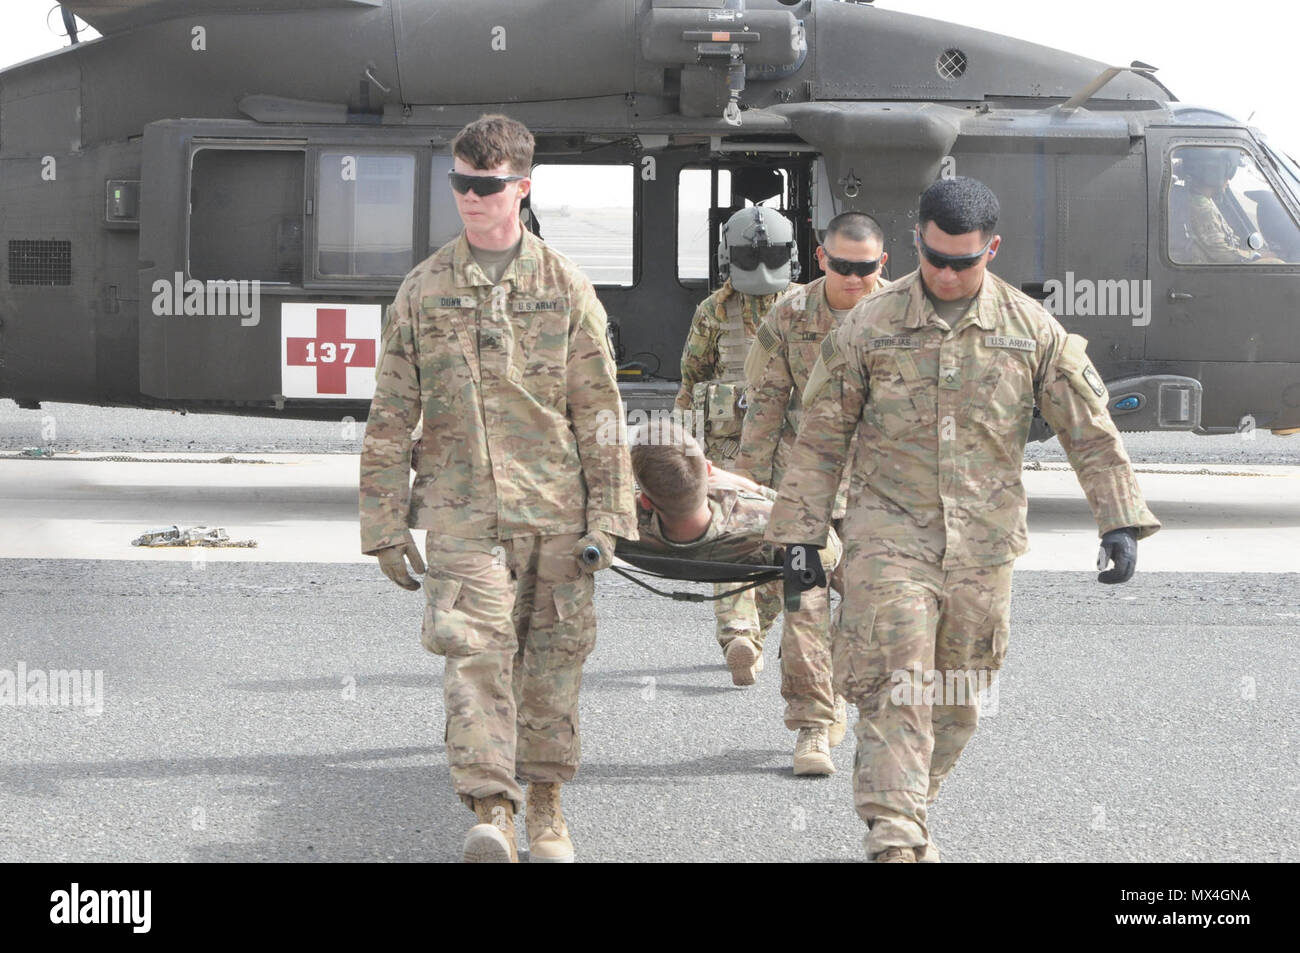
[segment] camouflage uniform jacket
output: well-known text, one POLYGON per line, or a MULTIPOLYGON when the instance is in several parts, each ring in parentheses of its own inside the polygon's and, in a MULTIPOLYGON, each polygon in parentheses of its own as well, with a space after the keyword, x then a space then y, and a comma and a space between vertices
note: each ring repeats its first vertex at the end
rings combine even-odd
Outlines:
MULTIPOLYGON (((719 379, 736 384, 743 382, 743 369, 748 350, 760 321, 779 295, 754 296, 736 292, 729 279, 697 306, 681 357, 681 383, 674 407, 683 410, 692 409, 694 385, 719 379), (744 328, 728 328, 727 304, 734 295, 741 306, 732 305, 732 310, 739 310, 744 328)), ((797 286, 792 283, 780 295, 797 286)))
MULTIPOLYGON (((741 448, 732 469, 768 486, 779 485, 802 418, 802 393, 818 357, 822 340, 838 324, 825 294, 825 276, 782 295, 763 319, 746 362, 747 402, 741 448)), ((892 284, 879 277, 873 293, 892 284)), ((842 515, 844 499, 840 498, 835 516, 842 515)))
POLYGON ((625 444, 597 439, 600 415, 621 415, 613 361, 608 351, 605 312, 587 278, 566 258, 526 231, 518 255, 494 287, 473 259, 465 235, 444 246, 405 277, 386 318, 375 392, 362 448, 360 471, 360 513, 362 552, 371 553, 402 541, 408 525, 462 538, 499 538, 576 533, 596 529, 623 536, 636 533, 630 461, 625 444), (411 432, 424 413, 415 481, 410 487, 411 432))
POLYGON ((1190 246, 1188 250, 1197 263, 1241 263, 1256 259, 1260 256, 1249 249, 1243 249, 1235 232, 1227 222, 1214 200, 1208 196, 1197 194, 1191 197, 1189 203, 1189 220, 1187 229, 1190 246))
MULTIPOLYGON (((667 539, 658 514, 638 506, 638 540, 630 542, 620 539, 615 547, 618 555, 665 556, 694 560, 752 565, 780 565, 779 548, 765 541, 764 537, 776 492, 766 487, 737 485, 733 475, 724 473, 721 477, 709 476, 708 503, 711 513, 710 526, 699 539, 688 542, 677 542, 667 539)), ((824 567, 829 569, 838 563, 841 550, 839 542, 832 529, 827 545, 822 554, 824 567)))
POLYGON ((1145 538, 1160 526, 1145 504, 1118 433, 1106 409, 1106 389, 1086 354, 1086 339, 1068 333, 1042 306, 990 273, 968 311, 951 328, 933 311, 917 271, 861 302, 840 328, 827 337, 805 393, 804 419, 766 536, 771 541, 816 543, 823 539, 852 436, 857 432, 844 532, 893 552, 941 565, 944 570, 1004 564, 1027 551, 1026 498, 1021 479, 1023 451, 1035 402, 1059 438, 1077 474, 1101 532, 1132 526, 1145 538))

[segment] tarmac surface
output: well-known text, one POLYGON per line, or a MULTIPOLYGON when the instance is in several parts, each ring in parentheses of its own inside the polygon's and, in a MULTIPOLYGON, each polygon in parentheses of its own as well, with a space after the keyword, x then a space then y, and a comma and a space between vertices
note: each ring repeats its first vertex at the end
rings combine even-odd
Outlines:
MULTIPOLYGON (((471 817, 451 792, 442 740, 441 660, 421 650, 417 636, 422 596, 396 588, 356 551, 355 450, 334 425, 72 407, 27 411, 0 405, 0 861, 455 860, 471 817), (259 541, 256 550, 152 550, 130 547, 130 537, 165 524, 201 522, 259 541), (43 697, 29 686, 86 672, 77 696, 43 697), (23 447, 52 447, 54 459, 12 458, 23 447), (154 462, 147 450, 171 460, 258 459, 263 463, 154 462), (22 705, 4 700, 7 684, 28 684, 22 705), (133 456, 140 462, 90 460, 96 456, 133 456)), ((1139 434, 1126 439, 1150 504, 1167 528, 1140 546, 1138 576, 1124 587, 1095 583, 1096 534, 1074 476, 1049 458, 1028 472, 1033 552, 1017 563, 1009 659, 978 731, 930 815, 945 861, 1292 861, 1300 859, 1300 689, 1296 679, 1300 625, 1300 443, 1259 433, 1256 440, 1139 434)), ((860 860, 863 826, 851 809, 852 735, 833 753, 838 773, 826 779, 792 777, 793 733, 783 728, 774 632, 767 667, 753 688, 733 688, 713 638, 711 608, 659 599, 606 572, 596 591, 601 639, 586 668, 582 705, 584 765, 564 799, 581 861, 860 860)))

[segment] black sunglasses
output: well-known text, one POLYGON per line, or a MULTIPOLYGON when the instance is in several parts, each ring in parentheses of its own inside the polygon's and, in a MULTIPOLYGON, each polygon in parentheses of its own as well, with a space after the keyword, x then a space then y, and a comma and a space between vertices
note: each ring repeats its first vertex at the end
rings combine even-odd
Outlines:
POLYGON ((838 274, 843 276, 856 275, 860 277, 866 277, 876 272, 880 265, 880 258, 872 260, 854 260, 838 258, 832 255, 822 245, 828 268, 838 274))
POLYGON ((516 175, 471 175, 450 171, 447 176, 454 191, 462 195, 470 191, 481 197, 498 193, 504 190, 507 183, 523 180, 526 176, 516 175))
POLYGON ((777 268, 790 262, 792 242, 776 244, 729 246, 730 261, 733 266, 746 271, 756 269, 760 263, 769 268, 777 268))
POLYGON ((982 260, 989 251, 993 240, 992 236, 980 251, 971 255, 961 256, 949 256, 933 250, 921 238, 918 231, 915 235, 918 247, 928 262, 934 267, 941 270, 946 267, 950 268, 956 272, 964 271, 972 267, 982 260))

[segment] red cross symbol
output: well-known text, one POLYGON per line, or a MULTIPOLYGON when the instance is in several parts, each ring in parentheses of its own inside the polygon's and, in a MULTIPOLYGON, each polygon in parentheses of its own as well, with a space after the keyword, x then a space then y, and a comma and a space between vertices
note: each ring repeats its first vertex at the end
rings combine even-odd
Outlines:
POLYGON ((346 337, 346 310, 339 308, 317 308, 317 335, 313 338, 288 338, 286 344, 288 366, 315 366, 317 370, 317 391, 322 394, 346 394, 346 367, 376 367, 376 345, 373 339, 350 339, 346 337))

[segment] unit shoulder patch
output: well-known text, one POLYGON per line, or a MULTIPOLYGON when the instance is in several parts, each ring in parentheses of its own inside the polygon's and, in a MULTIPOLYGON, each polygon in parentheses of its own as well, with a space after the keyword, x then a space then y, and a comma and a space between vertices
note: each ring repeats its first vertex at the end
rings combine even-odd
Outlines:
POLYGON ((1082 376, 1084 380, 1092 390, 1099 397, 1105 397, 1107 392, 1103 382, 1102 382, 1098 373, 1092 365, 1088 364, 1082 369, 1082 376))

